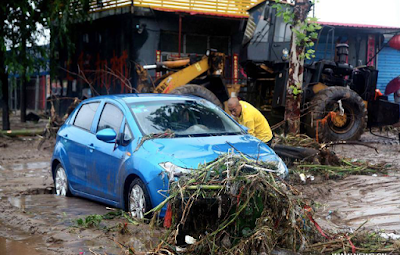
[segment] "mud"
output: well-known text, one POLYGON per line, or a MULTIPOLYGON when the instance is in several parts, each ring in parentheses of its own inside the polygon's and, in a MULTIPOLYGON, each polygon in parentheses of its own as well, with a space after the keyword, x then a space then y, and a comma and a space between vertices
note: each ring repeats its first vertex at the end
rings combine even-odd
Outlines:
POLYGON ((136 226, 129 224, 126 230, 120 231, 127 221, 123 219, 102 221, 99 227, 86 229, 77 227, 76 219, 84 218, 88 215, 95 214, 103 215, 109 212, 105 205, 84 199, 73 197, 61 197, 54 195, 53 181, 50 170, 50 160, 54 141, 46 142, 42 150, 37 151, 38 138, 34 137, 26 138, 8 139, 0 137, 0 143, 7 145, 0 148, 0 254, 33 254, 91 254, 95 252, 102 254, 121 254, 125 247, 131 247, 138 251, 146 251, 158 244, 161 233, 158 229, 152 231, 147 224, 141 223, 136 226))
POLYGON ((334 232, 339 230, 356 229, 362 225, 366 229, 391 233, 400 233, 400 178, 398 175, 394 176, 364 176, 349 176, 343 180, 335 181, 329 181, 322 184, 317 184, 298 187, 307 197, 312 198, 317 202, 316 214, 315 219, 323 226, 334 232))
MULTIPOLYGON (((296 187, 302 191, 305 196, 312 199, 317 202, 316 215, 316 220, 323 226, 335 232, 341 230, 356 229, 362 225, 368 230, 384 231, 388 233, 400 233, 400 146, 396 140, 381 138, 367 133, 362 136, 362 140, 377 148, 378 152, 373 149, 364 146, 344 145, 335 146, 330 149, 336 152, 339 156, 364 161, 371 163, 377 163, 386 162, 390 167, 389 175, 383 176, 368 176, 364 175, 356 176, 349 176, 342 180, 328 181, 321 183, 302 185, 296 187)), ((396 139, 398 135, 387 133, 383 135, 396 139)))
MULTIPOLYGON (((50 162, 54 141, 46 142, 40 151, 37 150, 38 137, 9 139, 0 137, 0 254, 96 254, 122 254, 123 247, 132 247, 137 251, 147 251, 159 243, 159 238, 163 233, 163 229, 151 230, 147 224, 129 225, 127 229, 121 229, 127 221, 123 219, 102 221, 98 228, 81 229, 76 227, 76 219, 85 217, 91 214, 104 214, 108 212, 105 205, 84 199, 73 197, 64 198, 53 195, 53 182, 50 170, 50 162)), ((343 180, 331 181, 316 184, 298 185, 297 188, 303 192, 304 196, 316 200, 319 205, 316 209, 316 219, 323 227, 333 230, 356 228, 368 219, 365 225, 368 229, 383 229, 388 232, 400 232, 400 183, 399 179, 400 159, 399 155, 400 146, 393 142, 378 142, 370 144, 378 148, 379 154, 372 149, 361 146, 338 145, 331 148, 339 155, 371 162, 388 162, 393 166, 389 176, 350 176, 343 180)), ((383 138, 377 138, 367 134, 362 139, 370 140, 387 141, 383 138)), ((28 124, 36 128, 46 123, 39 122, 38 124, 28 124)))

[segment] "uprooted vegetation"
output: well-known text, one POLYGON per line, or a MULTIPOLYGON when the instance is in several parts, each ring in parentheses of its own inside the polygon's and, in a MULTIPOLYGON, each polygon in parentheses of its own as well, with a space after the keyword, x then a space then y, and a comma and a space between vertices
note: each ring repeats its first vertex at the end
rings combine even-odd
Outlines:
MULTIPOLYGON (((128 213, 121 210, 116 210, 103 215, 96 214, 88 215, 87 216, 83 218, 79 218, 75 220, 76 224, 75 227, 82 228, 100 228, 100 225, 103 220, 119 219, 123 219, 131 224, 136 225, 140 224, 137 221, 133 220, 131 216, 128 213)), ((114 227, 109 228, 109 227, 104 226, 103 228, 108 231, 114 227)))
POLYGON ((338 142, 333 142, 326 144, 319 144, 314 139, 302 134, 294 135, 290 134, 286 136, 280 135, 276 137, 275 143, 285 146, 291 146, 287 148, 284 147, 285 150, 297 149, 301 151, 304 151, 310 155, 291 162, 291 174, 292 172, 291 180, 296 182, 300 179, 305 182, 304 178, 315 177, 319 177, 324 180, 333 179, 340 179, 350 175, 370 175, 374 174, 387 175, 391 164, 381 163, 374 164, 363 161, 359 161, 347 158, 340 158, 332 151, 327 148, 333 145, 353 144, 370 147, 376 150, 376 148, 367 144, 359 142, 348 142, 344 141, 338 142))
POLYGON ((277 165, 261 162, 257 162, 246 157, 228 153, 221 156, 213 162, 200 166, 198 170, 182 176, 170 184, 169 197, 159 206, 152 211, 157 213, 167 202, 169 208, 163 225, 170 226, 165 238, 156 250, 150 254, 259 254, 264 252, 268 254, 277 249, 310 254, 357 251, 368 252, 383 252, 400 251, 398 244, 394 241, 384 239, 370 233, 353 232, 349 233, 331 234, 324 232, 313 219, 313 203, 303 199, 298 191, 279 177, 276 173, 277 165))
POLYGON ((370 175, 377 174, 384 175, 388 174, 388 172, 390 165, 383 163, 373 164, 366 162, 360 161, 356 161, 349 159, 340 159, 340 164, 335 166, 328 165, 310 164, 305 164, 301 163, 297 164, 293 167, 293 173, 294 173, 300 176, 302 175, 307 176, 319 176, 325 179, 338 179, 343 178, 350 175, 370 175))

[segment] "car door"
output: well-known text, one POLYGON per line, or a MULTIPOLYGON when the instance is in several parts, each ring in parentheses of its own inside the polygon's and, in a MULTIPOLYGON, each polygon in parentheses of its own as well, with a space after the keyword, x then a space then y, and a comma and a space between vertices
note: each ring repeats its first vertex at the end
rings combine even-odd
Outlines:
POLYGON ((66 169, 70 183, 73 189, 83 192, 85 191, 86 181, 86 170, 87 166, 86 157, 86 152, 89 141, 87 139, 91 134, 90 130, 92 125, 92 123, 100 102, 91 102, 82 105, 78 111, 73 121, 71 126, 68 127, 68 131, 61 134, 61 138, 64 144, 65 149, 68 156, 69 165, 71 169, 66 169))
POLYGON ((124 118, 123 111, 117 106, 109 102, 106 102, 103 108, 97 125, 96 132, 106 128, 112 128, 117 134, 117 138, 115 142, 105 142, 98 139, 94 135, 91 139, 90 146, 87 158, 88 162, 87 169, 87 181, 88 193, 99 197, 111 200, 116 201, 116 178, 126 152, 126 148, 123 144, 120 138, 120 134, 123 129, 122 125, 124 118))

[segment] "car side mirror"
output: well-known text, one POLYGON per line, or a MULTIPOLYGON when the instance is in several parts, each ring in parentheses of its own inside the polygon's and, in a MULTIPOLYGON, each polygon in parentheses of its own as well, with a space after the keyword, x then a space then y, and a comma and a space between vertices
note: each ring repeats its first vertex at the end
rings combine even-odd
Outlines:
POLYGON ((117 136, 116 132, 111 128, 106 128, 101 130, 96 133, 96 138, 100 140, 108 143, 115 142, 115 140, 117 136))
POLYGON ((243 125, 239 124, 241 128, 246 132, 244 133, 248 133, 249 128, 243 125))

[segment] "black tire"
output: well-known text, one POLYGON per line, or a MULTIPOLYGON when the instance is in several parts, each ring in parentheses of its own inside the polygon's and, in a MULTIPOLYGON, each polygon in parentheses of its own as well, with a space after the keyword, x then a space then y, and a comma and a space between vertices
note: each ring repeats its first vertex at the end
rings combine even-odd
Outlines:
POLYGON ((219 99, 211 91, 206 88, 199 85, 189 84, 176 88, 170 92, 171 94, 188 95, 192 95, 200 97, 209 101, 213 103, 221 108, 223 108, 223 106, 219 99))
POLYGON ((366 127, 367 119, 367 111, 364 103, 361 97, 354 91, 348 88, 344 87, 333 86, 319 92, 311 101, 310 114, 307 115, 306 122, 306 130, 308 135, 312 137, 316 137, 316 131, 317 123, 318 121, 318 138, 319 142, 354 140, 358 140, 366 127), (323 120, 329 113, 331 111, 339 113, 339 100, 341 100, 344 111, 343 117, 335 118, 333 122, 330 117, 326 119, 326 124, 320 123, 322 122, 317 120, 323 120))
POLYGON ((70 197, 72 194, 69 189, 69 183, 68 178, 66 174, 65 168, 59 163, 56 167, 54 173, 53 178, 55 193, 57 195, 70 197), (65 193, 61 194, 58 192, 62 192, 58 189, 58 187, 60 184, 61 183, 57 183, 57 176, 59 172, 61 173, 62 171, 65 176, 65 180, 62 184, 63 186, 64 184, 66 188, 65 193))
MULTIPOLYGON (((131 194, 134 187, 137 186, 141 188, 142 189, 145 200, 145 202, 143 214, 147 212, 152 209, 152 207, 150 197, 146 187, 144 183, 138 178, 135 178, 131 183, 129 187, 127 199, 127 211, 131 213, 132 216, 136 217, 135 213, 132 213, 131 206, 131 194)), ((147 215, 143 217, 146 218, 151 218, 151 215, 147 215)), ((144 218, 142 217, 137 217, 140 218, 144 218)))

